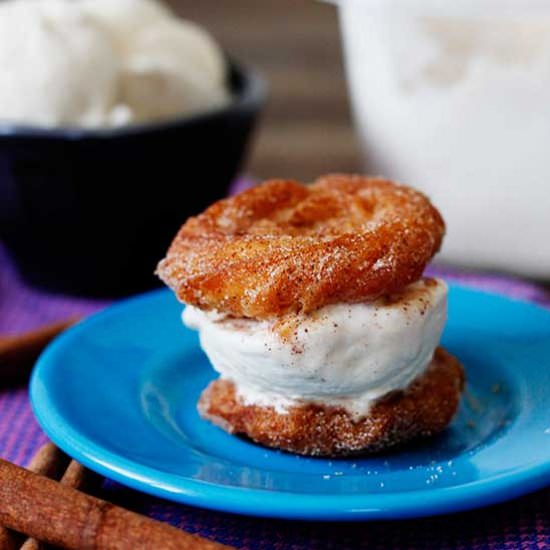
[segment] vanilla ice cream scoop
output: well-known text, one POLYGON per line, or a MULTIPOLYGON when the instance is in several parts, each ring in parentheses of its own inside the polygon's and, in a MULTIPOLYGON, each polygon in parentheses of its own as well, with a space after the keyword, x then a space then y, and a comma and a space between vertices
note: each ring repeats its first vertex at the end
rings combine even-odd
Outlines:
POLYGON ((172 12, 163 4, 155 0, 72 0, 73 3, 78 2, 82 10, 103 26, 114 37, 117 48, 132 50, 131 38, 147 27, 154 26, 160 22, 167 20, 174 19, 172 12))
POLYGON ((120 65, 110 40, 93 19, 81 12, 76 3, 66 0, 27 0, 15 2, 0 2, 0 115, 0 120, 21 124, 44 126, 62 126, 66 125, 95 126, 106 124, 110 113, 117 100, 120 65))
POLYGON ((21 124, 52 127, 59 126, 104 127, 139 122, 149 122, 203 111, 225 105, 230 96, 226 81, 226 63, 222 51, 212 38, 198 26, 178 18, 166 7, 152 0, 8 0, 0 4, 0 120, 21 124))
POLYGON ((213 40, 198 26, 189 22, 166 20, 144 30, 136 35, 130 51, 124 56, 121 101, 130 107, 135 120, 148 120, 165 118, 175 113, 191 113, 222 105, 228 100, 228 92, 225 86, 226 72, 226 64, 221 51, 213 40))
POLYGON ((309 402, 345 407, 352 415, 365 415, 373 402, 392 391, 405 388, 426 369, 439 342, 446 319, 447 307, 447 287, 443 281, 425 278, 396 294, 371 303, 341 304, 328 306, 310 315, 300 317, 291 322, 291 337, 281 337, 281 325, 266 321, 228 318, 187 306, 182 317, 186 325, 199 331, 201 345, 215 369, 224 378, 234 382, 236 390, 245 403, 273 407, 280 413, 292 406, 309 402))

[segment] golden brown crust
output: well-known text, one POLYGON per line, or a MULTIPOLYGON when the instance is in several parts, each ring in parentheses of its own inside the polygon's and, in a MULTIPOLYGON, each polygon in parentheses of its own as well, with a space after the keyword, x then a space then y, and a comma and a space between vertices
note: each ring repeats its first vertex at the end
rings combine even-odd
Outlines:
POLYGON ((293 313, 307 313, 333 303, 372 300, 402 288, 420 277, 427 263, 439 249, 444 232, 444 223, 439 213, 421 193, 379 178, 344 175, 332 175, 321 178, 308 188, 294 181, 275 180, 214 204, 201 215, 189 219, 180 230, 156 272, 174 290, 181 301, 205 309, 215 309, 233 316, 266 319, 293 313))
POLYGON ((360 452, 369 453, 382 451, 420 437, 433 435, 442 431, 449 423, 456 412, 464 385, 464 371, 458 360, 439 347, 430 365, 425 373, 414 381, 405 391, 386 396, 371 407, 368 416, 356 420, 343 409, 310 404, 292 408, 286 413, 282 414, 269 407, 246 405, 236 396, 233 383, 225 380, 217 380, 211 383, 203 393, 199 402, 199 410, 201 415, 231 433, 246 435, 260 444, 304 455, 327 456, 338 456, 360 452))

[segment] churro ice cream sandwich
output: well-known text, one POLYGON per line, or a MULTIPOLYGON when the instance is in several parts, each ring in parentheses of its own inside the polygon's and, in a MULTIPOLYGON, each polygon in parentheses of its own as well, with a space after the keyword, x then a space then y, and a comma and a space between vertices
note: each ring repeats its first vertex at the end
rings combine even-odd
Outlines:
POLYGON ((447 316, 447 287, 443 281, 423 276, 424 268, 440 247, 446 226, 437 210, 422 193, 383 179, 351 175, 328 175, 307 186, 292 181, 274 180, 217 203, 182 225, 157 273, 186 305, 183 316, 184 324, 199 331, 201 345, 219 377, 204 390, 198 405, 201 415, 229 432, 244 435, 261 444, 304 455, 333 456, 380 451, 443 431, 455 415, 464 385, 464 372, 458 361, 438 345, 447 316))

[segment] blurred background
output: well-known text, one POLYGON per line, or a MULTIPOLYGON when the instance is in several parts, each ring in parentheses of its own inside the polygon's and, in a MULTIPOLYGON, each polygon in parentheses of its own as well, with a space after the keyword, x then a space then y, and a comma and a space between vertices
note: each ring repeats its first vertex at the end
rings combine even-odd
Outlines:
POLYGON ((441 210, 449 231, 437 261, 464 269, 513 274, 544 281, 550 280, 550 244, 543 235, 550 230, 550 158, 544 145, 550 138, 550 121, 546 98, 550 79, 550 9, 541 2, 507 2, 505 9, 496 9, 491 1, 465 2, 459 5, 422 0, 412 2, 392 1, 375 8, 376 2, 349 0, 326 2, 301 0, 209 2, 170 0, 170 5, 182 15, 207 26, 227 50, 243 61, 258 68, 268 80, 270 97, 246 167, 256 178, 289 177, 310 181, 324 172, 364 172, 383 175, 423 190, 441 210))
POLYGON ((359 170, 360 164, 352 125, 342 59, 342 52, 336 7, 330 3, 308 0, 235 0, 223 2, 212 0, 198 2, 191 0, 169 0, 168 4, 182 16, 202 24, 212 32, 226 50, 244 63, 258 68, 267 80, 269 87, 269 101, 246 169, 259 178, 288 177, 309 181, 326 172, 359 170))
MULTIPOLYGON (((108 93, 96 83, 108 78, 109 62, 86 24, 72 22, 70 14, 37 13, 38 2, 29 4, 26 13, 17 2, 5 2, 0 18, 6 32, 20 24, 22 28, 15 50, 25 50, 26 61, 17 66, 5 47, 3 61, 11 91, 0 96, 3 117, 11 116, 16 125, 22 121, 5 105, 18 97, 25 98, 16 104, 27 126, 0 125, 0 234, 24 278, 30 283, 56 291, 87 295, 122 295, 142 290, 158 282, 151 273, 182 222, 228 192, 229 183, 241 172, 256 181, 280 176, 309 181, 326 172, 358 172, 361 161, 351 121, 336 7, 328 3, 304 0, 256 1, 251 0, 217 1, 168 0, 165 4, 179 16, 200 25, 236 64, 240 74, 231 78, 234 98, 224 110, 214 113, 215 103, 194 109, 205 116, 193 121, 173 108, 168 117, 159 113, 159 125, 145 115, 141 129, 117 122, 111 133, 112 118, 95 120, 95 103, 108 93), (56 39, 42 32, 41 19, 53 21, 63 39, 61 49, 75 56, 66 63, 73 78, 57 60, 56 39), (80 94, 92 105, 77 121, 73 112, 63 106, 75 101, 75 114, 83 110, 77 103, 80 94), (266 103, 254 80, 256 74, 264 81, 268 99, 266 103), (21 66, 33 67, 36 60, 46 71, 22 73, 21 66), (92 91, 82 89, 92 74, 97 74, 92 91), (85 123, 82 132, 67 132, 66 126, 85 123), (39 91, 30 100, 25 91, 30 86, 39 91), (102 218, 101 227, 96 224, 98 212, 102 218)), ((161 93, 183 76, 183 98, 197 99, 197 93, 185 87, 208 68, 200 64, 211 56, 203 37, 200 43, 173 34, 174 29, 147 18, 157 18, 155 3, 144 3, 144 12, 131 23, 132 1, 126 0, 109 7, 103 1, 96 14, 125 20, 125 36, 118 31, 119 41, 130 40, 131 28, 149 29, 149 37, 142 39, 131 68, 135 82, 129 81, 131 97, 147 111, 152 102, 158 108, 174 99, 161 93), (153 63, 164 63, 164 76, 153 63)), ((124 107, 107 116, 120 119, 129 116, 124 107)))
POLYGON ((491 0, 469 1, 453 4, 429 0, 374 2, 363 0, 232 0, 226 3, 215 0, 130 0, 28 1, 0 1, 0 36, 6 36, 0 52, 0 240, 26 282, 62 293, 117 296, 134 293, 159 283, 152 272, 181 224, 219 198, 268 178, 292 178, 307 182, 329 172, 365 172, 408 184, 424 192, 441 211, 448 227, 444 245, 436 260, 460 269, 507 274, 548 282, 550 275, 550 163, 547 145, 550 140, 550 7, 543 2, 510 0, 502 10, 491 0))

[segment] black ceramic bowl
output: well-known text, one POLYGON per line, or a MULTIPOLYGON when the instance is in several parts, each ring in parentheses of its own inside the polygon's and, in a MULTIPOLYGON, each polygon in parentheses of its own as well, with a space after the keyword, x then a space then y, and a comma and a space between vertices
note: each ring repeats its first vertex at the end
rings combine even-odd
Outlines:
POLYGON ((243 159, 254 123, 265 99, 265 85, 258 75, 232 65, 230 77, 233 99, 228 106, 197 115, 159 123, 103 130, 61 129, 51 130, 0 125, 0 236, 13 256, 23 277, 33 284, 53 290, 85 295, 113 296, 133 293, 157 285, 153 272, 177 230, 187 217, 204 209, 207 205, 225 194, 243 159))

